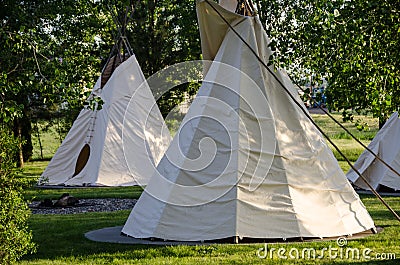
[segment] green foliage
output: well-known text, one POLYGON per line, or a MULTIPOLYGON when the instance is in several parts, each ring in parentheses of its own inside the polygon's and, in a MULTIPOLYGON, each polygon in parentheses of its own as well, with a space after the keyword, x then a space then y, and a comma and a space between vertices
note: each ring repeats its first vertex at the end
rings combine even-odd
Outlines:
POLYGON ((84 104, 84 106, 88 109, 92 110, 93 111, 97 111, 101 110, 104 103, 104 101, 98 96, 92 96, 91 98, 90 96, 84 104))
POLYGON ((24 179, 18 178, 15 168, 14 157, 17 151, 17 141, 4 130, 0 131, 0 264, 8 264, 33 251, 35 246, 32 242, 32 236, 27 226, 27 222, 30 212, 22 196, 23 189, 26 185, 24 179))
MULTIPOLYGON (((105 62, 118 34, 118 26, 114 23, 112 13, 123 14, 128 4, 133 3, 135 11, 127 30, 127 36, 146 77, 167 66, 182 61, 200 58, 199 36, 194 2, 190 1, 153 0, 139 1, 124 1, 60 0, 20 2, 9 0, 2 2, 0 13, 0 67, 0 122, 8 126, 18 133, 18 124, 31 124, 27 121, 47 120, 49 126, 56 123, 59 128, 57 132, 62 139, 76 118, 97 78, 100 73, 101 67, 105 62)), ((162 97, 159 101, 164 116, 185 97, 187 91, 192 96, 198 89, 190 85, 181 85, 162 97)), ((27 135, 16 135, 25 141, 24 147, 25 159, 30 158, 30 135, 38 131, 23 130, 27 135)), ((89 105, 98 105, 102 103, 90 101, 89 105)))
POLYGON ((357 119, 356 123, 355 121, 355 125, 359 131, 368 131, 369 129, 368 123, 360 119, 357 119))
POLYGON ((31 157, 30 128, 20 130, 21 124, 30 125, 30 121, 39 117, 51 120, 53 113, 61 114, 74 120, 81 106, 83 99, 79 97, 81 91, 90 89, 94 83, 94 77, 99 71, 100 59, 101 55, 95 39, 97 32, 92 29, 101 29, 100 21, 96 7, 89 1, 74 1, 70 0, 54 1, 17 2, 8 0, 2 2, 2 7, 0 11, 0 43, 2 48, 0 52, 0 81, 1 111, 0 122, 13 129, 15 135, 25 141, 23 148, 25 159, 31 157), (28 135, 22 135, 17 131, 21 131, 28 135))
POLYGON ((397 50, 400 45, 400 6, 397 1, 374 0, 355 0, 351 1, 341 0, 324 0, 302 1, 278 0, 253 0, 257 4, 261 19, 264 23, 272 41, 270 46, 275 52, 274 57, 277 65, 289 67, 294 76, 298 79, 313 73, 321 78, 325 77, 328 81, 329 87, 326 92, 329 108, 333 110, 342 111, 346 115, 353 115, 353 111, 359 114, 371 113, 378 118, 381 126, 393 111, 398 110, 400 103, 400 55, 397 50))
MULTIPOLYGON (((186 1, 164 0, 157 1, 151 0, 137 1, 136 3, 132 21, 128 28, 128 37, 132 42, 133 49, 140 65, 145 76, 149 77, 165 67, 178 63, 190 60, 196 60, 200 59, 201 53, 199 32, 197 22, 197 18, 194 1, 186 1)), ((196 94, 198 87, 194 84, 184 84, 173 88, 161 97, 157 102, 164 117, 176 106, 185 99, 185 96, 190 96, 196 94)))

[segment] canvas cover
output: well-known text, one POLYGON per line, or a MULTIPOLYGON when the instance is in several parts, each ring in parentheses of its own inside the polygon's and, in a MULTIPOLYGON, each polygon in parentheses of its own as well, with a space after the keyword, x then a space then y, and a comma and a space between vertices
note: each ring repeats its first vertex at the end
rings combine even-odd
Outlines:
MULTIPOLYGON (((396 112, 391 115, 384 125, 378 132, 367 148, 371 149, 371 150, 398 172, 400 172, 400 121, 399 114, 396 112)), ((367 149, 360 156, 355 163, 354 166, 366 179, 371 186, 375 189, 379 188, 379 185, 383 185, 391 188, 395 190, 400 190, 400 177, 381 162, 376 159, 367 149)), ((346 177, 357 186, 363 189, 369 190, 369 188, 354 170, 350 169, 346 177)))
POLYGON ((104 87, 100 89, 101 77, 97 82, 90 97, 100 97, 104 102, 100 110, 83 109, 74 123, 68 134, 40 178, 39 184, 46 185, 56 185, 79 186, 83 185, 100 186, 115 186, 146 185, 154 170, 169 144, 171 138, 151 91, 146 82, 135 56, 133 55, 117 67, 104 87), (84 156, 82 151, 85 145, 90 146, 90 153, 79 174, 75 175, 78 156, 84 156))
MULTIPOLYGON (((158 166, 156 172, 133 209, 122 230, 124 234, 137 238, 159 238, 168 240, 191 241, 212 240, 231 237, 264 238, 327 237, 353 234, 374 228, 373 221, 339 166, 333 154, 318 131, 272 76, 257 60, 246 45, 228 27, 206 1, 198 1, 197 8, 204 58, 214 58, 200 89, 171 144, 158 166)), ((251 46, 266 63, 269 57, 268 39, 257 17, 244 17, 231 12, 210 1, 213 6, 228 20, 235 29, 251 46)), ((297 101, 301 102, 296 90, 284 74, 277 70, 276 75, 288 88, 297 101)))

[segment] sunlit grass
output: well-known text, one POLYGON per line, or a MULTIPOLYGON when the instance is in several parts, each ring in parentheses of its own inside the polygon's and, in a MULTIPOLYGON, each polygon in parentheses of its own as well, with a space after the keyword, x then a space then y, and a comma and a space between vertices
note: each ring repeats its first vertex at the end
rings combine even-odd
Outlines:
MULTIPOLYGON (((389 261, 331 258, 317 259, 302 259, 298 260, 280 259, 275 255, 273 259, 259 259, 256 254, 258 249, 265 246, 263 244, 241 245, 182 246, 162 246, 128 245, 92 242, 83 237, 85 232, 106 227, 123 225, 128 217, 130 210, 105 213, 91 213, 68 215, 31 215, 29 226, 33 230, 34 240, 38 245, 38 250, 36 254, 24 257, 20 264, 270 264, 350 264, 398 264, 400 259, 389 261)), ((347 247, 361 249, 370 248, 373 253, 393 253, 400 258, 400 225, 377 199, 371 196, 363 195, 362 199, 369 212, 377 225, 384 228, 383 233, 352 241, 348 241, 347 247)), ((143 190, 139 187, 119 187, 115 188, 46 189, 32 188, 26 191, 26 198, 41 200, 46 198, 55 199, 65 192, 69 193, 79 198, 138 198, 143 190)), ((325 115, 312 115, 315 119, 351 161, 355 161, 364 149, 347 135, 325 115)), ((367 146, 377 131, 377 120, 370 117, 360 117, 355 119, 364 119, 368 124, 370 131, 359 132, 354 123, 345 123, 346 128, 348 128, 367 146)), ((305 248, 314 248, 318 250, 331 246, 336 247, 335 241, 321 242, 278 244, 271 245, 277 249, 281 247, 287 250, 293 247, 300 249, 305 248)), ((24 177, 35 180, 39 177, 48 162, 26 163, 24 177)), ((398 197, 385 197, 386 201, 397 211, 400 212, 400 201, 398 197)), ((340 165, 345 173, 349 168, 346 162, 334 151, 340 165)), ((340 120, 340 115, 335 115, 336 119, 340 120)), ((173 123, 173 127, 178 128, 177 124, 173 123)))
MULTIPOLYGON (((364 151, 364 146, 363 148, 360 144, 353 140, 339 139, 331 139, 334 143, 339 149, 347 158, 348 159, 353 162, 357 160, 360 154, 364 151)), ((333 146, 329 143, 328 144, 329 146, 332 150, 335 156, 338 161, 345 161, 345 160, 333 146)), ((370 143, 369 139, 360 141, 366 146, 370 143)))
MULTIPOLYGON (((330 114, 339 122, 355 136, 360 140, 372 140, 379 128, 378 119, 371 116, 367 116, 355 115, 353 122, 347 121, 348 122, 343 122, 341 114, 330 114), (365 129, 360 131, 357 127, 357 124, 365 124, 365 129)), ((347 133, 328 116, 323 114, 311 114, 313 119, 331 139, 353 139, 347 133)))
MULTIPOLYGON (((327 256, 323 259, 303 259, 297 260, 281 259, 275 254, 272 260, 268 258, 261 260, 256 254, 258 249, 265 246, 262 244, 238 245, 223 245, 219 244, 203 246, 163 246, 129 245, 91 242, 84 237, 84 233, 100 228, 124 225, 130 211, 119 211, 106 213, 90 213, 70 215, 35 215, 31 217, 30 222, 34 240, 38 245, 38 250, 36 254, 24 257, 20 264, 265 264, 269 263, 274 264, 342 264, 367 262, 367 260, 349 259, 341 258, 331 259, 327 256)), ((369 248, 373 253, 393 253, 400 258, 400 225, 375 197, 364 195, 362 199, 376 224, 384 228, 382 233, 360 239, 348 241, 347 247, 362 249, 369 248)), ((288 250, 294 247, 298 249, 307 248, 313 248, 318 251, 324 248, 337 247, 335 241, 327 241, 325 242, 291 243, 285 244, 269 244, 268 247, 281 248, 288 250)), ((396 210, 400 212, 400 200, 396 197, 386 197, 387 202, 396 210)), ((399 260, 385 261, 385 264, 398 264, 399 260)))
POLYGON ((37 181, 47 165, 49 161, 35 161, 26 163, 23 171, 21 175, 27 179, 33 186, 25 191, 25 198, 30 201, 32 200, 57 199, 64 193, 69 193, 69 194, 81 199, 90 198, 132 198, 137 199, 140 195, 143 190, 140 186, 126 187, 90 187, 68 188, 60 188, 48 189, 40 187, 36 187, 37 181))
POLYGON ((47 166, 49 162, 50 161, 34 161, 32 162, 25 162, 22 174, 22 176, 29 178, 38 179, 38 178, 43 172, 47 166))

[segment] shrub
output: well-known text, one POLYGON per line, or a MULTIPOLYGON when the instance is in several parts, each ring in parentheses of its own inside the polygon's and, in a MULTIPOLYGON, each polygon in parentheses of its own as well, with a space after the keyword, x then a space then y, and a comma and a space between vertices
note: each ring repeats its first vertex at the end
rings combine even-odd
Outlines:
POLYGON ((0 264, 9 264, 26 254, 34 252, 35 246, 32 240, 32 235, 27 226, 27 221, 30 214, 29 208, 23 198, 23 190, 27 183, 21 178, 17 177, 18 172, 16 168, 15 158, 18 151, 18 142, 2 128, 0 135, 0 264))

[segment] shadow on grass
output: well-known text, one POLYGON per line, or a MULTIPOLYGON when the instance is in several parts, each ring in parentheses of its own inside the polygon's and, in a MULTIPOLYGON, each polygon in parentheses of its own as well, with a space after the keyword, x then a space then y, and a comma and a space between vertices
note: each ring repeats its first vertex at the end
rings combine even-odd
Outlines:
POLYGON ((38 250, 36 254, 28 255, 22 259, 27 260, 48 259, 52 260, 60 258, 88 256, 96 255, 105 256, 118 254, 118 256, 127 251, 148 249, 152 248, 156 249, 160 246, 129 245, 95 242, 88 240, 83 236, 86 232, 106 227, 121 225, 125 223, 130 211, 115 211, 117 212, 76 214, 68 215, 32 215, 29 222, 29 226, 33 232, 33 240, 38 246, 38 250))
POLYGON ((50 199, 54 200, 58 199, 64 193, 68 193, 73 196, 79 199, 112 198, 123 198, 138 199, 143 191, 143 188, 139 186, 131 186, 129 187, 102 187, 80 188, 68 188, 48 189, 33 187, 25 191, 24 196, 26 200, 39 200, 50 199))
MULTIPOLYGON (((29 224, 33 232, 34 242, 38 244, 38 253, 24 257, 23 261, 36 264, 52 264, 56 261, 60 264, 76 263, 81 264, 106 264, 123 262, 133 263, 150 262, 155 261, 160 262, 166 260, 186 264, 204 264, 204 260, 212 264, 222 264, 262 262, 267 260, 260 260, 256 255, 256 251, 261 245, 230 245, 196 246, 176 246, 130 245, 94 242, 83 237, 86 232, 106 227, 119 226, 124 224, 130 212, 126 211, 64 215, 32 215, 29 224)), ((389 238, 396 238, 399 232, 395 223, 391 221, 387 223, 384 233, 375 236, 349 242, 349 247, 369 247, 377 252, 391 249, 396 242, 391 242, 389 238)), ((297 263, 306 264, 348 264, 350 261, 334 260, 325 257, 323 260, 301 260, 297 263)), ((305 244, 280 244, 287 249, 291 246, 304 247, 315 247, 319 249, 333 242, 313 242, 305 244)), ((399 260, 387 260, 383 261, 375 260, 368 261, 350 260, 354 264, 398 264, 399 260)), ((282 260, 274 258, 273 264, 291 264, 295 260, 282 260)), ((383 211, 374 211, 373 215, 385 217, 387 213, 383 211)))
MULTIPOLYGON (((340 260, 327 258, 319 260, 283 260, 275 258, 271 260, 261 260, 256 256, 257 251, 263 244, 249 245, 224 245, 202 246, 178 246, 130 245, 94 242, 83 237, 86 232, 107 227, 120 226, 124 224, 130 212, 128 209, 124 211, 62 215, 32 215, 29 222, 30 228, 33 232, 33 241, 38 244, 38 253, 24 257, 21 262, 31 264, 133 264, 166 264, 257 264, 262 263, 285 264, 297 263, 304 264, 383 264, 399 264, 399 260, 340 260)), ((370 195, 362 195, 361 197, 375 222, 379 226, 384 227, 384 231, 376 235, 349 242, 349 247, 370 248, 376 253, 395 252, 396 256, 400 256, 398 242, 400 235, 399 223, 391 214, 377 199, 370 195)), ((319 242, 275 245, 278 247, 282 246, 288 249, 292 246, 321 249, 335 243, 334 242, 319 242)), ((385 198, 396 210, 400 206, 398 197, 387 197, 385 198)), ((96 191, 102 193, 103 189, 96 191)))

